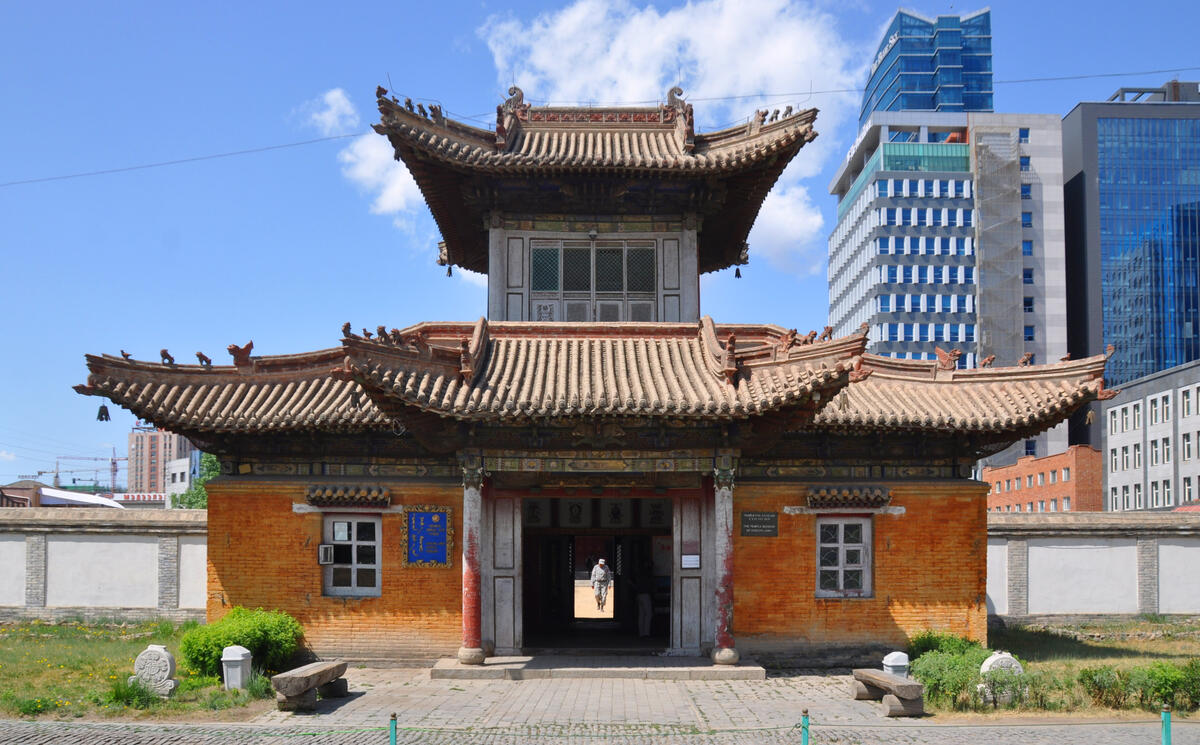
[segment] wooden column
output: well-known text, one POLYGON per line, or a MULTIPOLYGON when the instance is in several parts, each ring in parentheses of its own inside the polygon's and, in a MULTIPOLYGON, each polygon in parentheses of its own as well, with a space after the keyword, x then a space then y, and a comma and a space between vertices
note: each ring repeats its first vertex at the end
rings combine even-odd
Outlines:
POLYGON ((735 648, 732 632, 733 618, 733 468, 731 463, 726 467, 714 468, 714 558, 716 563, 715 610, 715 628, 713 658, 714 663, 724 665, 735 665, 740 657, 735 648))
POLYGON ((481 637, 481 582, 480 557, 482 510, 482 490, 484 471, 481 459, 468 457, 463 460, 464 489, 463 498, 462 581, 462 622, 463 626, 462 645, 457 654, 460 663, 476 665, 484 663, 485 658, 481 637))

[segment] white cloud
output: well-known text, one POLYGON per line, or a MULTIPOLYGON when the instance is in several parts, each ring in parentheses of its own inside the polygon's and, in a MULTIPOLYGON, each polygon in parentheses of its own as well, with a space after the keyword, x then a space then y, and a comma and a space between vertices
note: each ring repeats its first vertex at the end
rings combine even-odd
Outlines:
POLYGON ((375 214, 392 215, 397 226, 406 229, 411 229, 414 209, 423 208, 424 203, 419 190, 407 168, 395 159, 392 147, 385 137, 372 133, 356 138, 338 154, 344 176, 364 191, 373 195, 370 211, 375 214))
MULTIPOLYGON (((514 17, 493 16, 477 31, 492 53, 502 88, 515 80, 532 102, 613 104, 663 100, 668 89, 678 81, 695 104, 698 129, 711 130, 745 120, 757 108, 820 107, 817 131, 835 132, 855 127, 857 94, 831 94, 765 98, 733 97, 852 89, 861 70, 862 51, 844 41, 832 17, 813 0, 700 0, 661 10, 652 6, 638 7, 625 0, 577 0, 573 4, 525 22, 514 17)), ((752 234, 751 252, 781 269, 806 274, 822 270, 826 247, 820 213, 799 181, 815 176, 844 145, 832 137, 821 137, 805 147, 777 183, 752 234)), ((824 192, 824 184, 811 187, 824 192)))
POLYGON ((12 452, 0 450, 0 461, 13 461, 16 459, 16 455, 12 452))
POLYGON ((477 287, 486 288, 488 283, 488 278, 486 274, 479 273, 461 268, 456 268, 453 275, 468 284, 477 287))
POLYGON ((307 114, 307 123, 326 136, 345 134, 358 128, 361 121, 357 112, 343 88, 335 88, 324 93, 321 97, 306 102, 300 109, 307 114))

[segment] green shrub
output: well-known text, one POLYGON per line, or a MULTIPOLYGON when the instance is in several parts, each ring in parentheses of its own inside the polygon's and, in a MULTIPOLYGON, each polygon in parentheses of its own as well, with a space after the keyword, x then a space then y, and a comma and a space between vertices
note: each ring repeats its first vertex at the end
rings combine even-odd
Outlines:
POLYGON ((926 698, 933 703, 952 707, 959 710, 967 710, 978 707, 980 703, 977 687, 982 680, 980 666, 992 652, 976 644, 968 644, 964 652, 956 653, 933 649, 922 654, 911 666, 912 675, 924 684, 926 698))
POLYGON ((907 652, 911 663, 927 652, 932 651, 946 652, 952 654, 962 654, 972 648, 982 648, 980 644, 950 633, 927 630, 917 634, 909 640, 907 652))
POLYGON ((1085 691, 1095 704, 1115 709, 1125 708, 1129 700, 1130 694, 1129 675, 1124 671, 1109 665, 1082 669, 1078 676, 1078 681, 1085 691))
POLYGON ((188 665, 203 675, 221 675, 221 652, 226 646, 239 645, 251 651, 253 665, 259 670, 277 670, 282 668, 296 651, 303 631, 299 623, 289 615, 281 611, 251 610, 237 606, 218 622, 193 629, 185 634, 181 640, 180 650, 188 665))
POLYGON ((256 674, 251 677, 247 683, 246 690, 250 697, 256 699, 274 698, 275 693, 269 677, 261 674, 256 674))
POLYGON ((1191 659, 1180 668, 1183 674, 1183 681, 1179 693, 1178 706, 1186 710, 1193 710, 1200 707, 1200 659, 1191 659))
POLYGON ((1136 693, 1141 707, 1148 710, 1156 710, 1165 704, 1175 706, 1177 695, 1185 684, 1185 673, 1180 667, 1169 662, 1160 661, 1145 667, 1136 668, 1129 673, 1129 688, 1136 693))
POLYGON ((112 681, 110 688, 104 696, 103 702, 110 705, 125 706, 137 709, 147 709, 160 701, 159 697, 136 679, 130 680, 119 677, 112 681))

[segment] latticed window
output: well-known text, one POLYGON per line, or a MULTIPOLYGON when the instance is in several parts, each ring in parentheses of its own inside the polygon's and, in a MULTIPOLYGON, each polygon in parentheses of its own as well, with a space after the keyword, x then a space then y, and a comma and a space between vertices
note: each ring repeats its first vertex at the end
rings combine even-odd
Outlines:
POLYGON ((871 565, 870 561, 871 531, 871 522, 869 518, 820 518, 817 522, 818 545, 817 550, 818 565, 816 595, 820 597, 861 597, 871 595, 871 565))
POLYGON ((379 596, 381 589, 379 568, 380 522, 378 517, 362 515, 326 515, 324 520, 325 546, 329 553, 323 557, 325 594, 332 596, 379 596))
POLYGON ((655 321, 657 313, 657 254, 654 240, 602 241, 581 241, 536 239, 531 242, 530 264, 531 316, 537 320, 561 320, 581 322, 655 321))

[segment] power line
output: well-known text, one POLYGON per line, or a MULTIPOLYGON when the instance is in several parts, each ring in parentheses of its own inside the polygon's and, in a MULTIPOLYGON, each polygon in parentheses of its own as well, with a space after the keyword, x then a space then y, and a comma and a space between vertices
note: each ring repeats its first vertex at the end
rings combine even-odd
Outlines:
MULTIPOLYGON (((0 182, 0 188, 105 175, 177 165, 299 147, 360 136, 370 132, 360 132, 318 138, 281 144, 122 167, 4 182, 0 182)), ((1194 71, 1200 67, 1181 67, 1139 71, 1098 73, 1002 80, 994 80, 992 85, 1021 84, 1121 77, 1194 71)), ((864 92, 864 88, 842 88, 784 93, 765 93, 727 96, 691 97, 687 101, 702 102, 777 99, 864 92)), ((589 106, 623 106, 660 103, 659 98, 650 100, 603 102, 588 101, 556 102, 560 105, 589 106)), ((486 115, 471 115, 464 119, 482 121, 486 115)))
POLYGON ((351 133, 288 143, 240 150, 144 164, 85 172, 13 181, 0 183, 0 188, 13 186, 97 176, 203 161, 298 147, 359 136, 366 133, 351 133))

